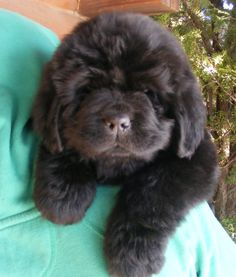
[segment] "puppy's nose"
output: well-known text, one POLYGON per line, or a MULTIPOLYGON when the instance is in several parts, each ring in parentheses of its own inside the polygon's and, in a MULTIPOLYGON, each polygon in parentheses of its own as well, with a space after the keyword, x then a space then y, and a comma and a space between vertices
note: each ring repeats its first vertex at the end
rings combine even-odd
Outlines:
POLYGON ((103 120, 105 124, 109 129, 111 131, 114 133, 116 133, 120 131, 124 132, 131 128, 131 123, 130 119, 128 115, 121 115, 119 116, 111 117, 106 118, 103 120))

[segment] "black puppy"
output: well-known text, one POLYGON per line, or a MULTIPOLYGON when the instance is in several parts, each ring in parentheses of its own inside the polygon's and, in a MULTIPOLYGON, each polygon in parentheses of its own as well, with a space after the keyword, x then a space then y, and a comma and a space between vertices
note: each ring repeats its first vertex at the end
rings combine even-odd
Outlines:
POLYGON ((81 219, 93 200, 97 183, 121 184, 121 189, 115 207, 110 217, 105 236, 105 250, 110 272, 113 276, 128 277, 145 277, 160 271, 164 261, 164 251, 169 238, 189 210, 200 202, 212 198, 218 174, 216 151, 205 128, 206 115, 198 84, 185 55, 174 37, 146 16, 124 13, 106 13, 81 24, 64 39, 46 68, 33 110, 34 129, 40 134, 42 141, 37 162, 34 198, 36 205, 44 217, 58 224, 71 224, 81 219))

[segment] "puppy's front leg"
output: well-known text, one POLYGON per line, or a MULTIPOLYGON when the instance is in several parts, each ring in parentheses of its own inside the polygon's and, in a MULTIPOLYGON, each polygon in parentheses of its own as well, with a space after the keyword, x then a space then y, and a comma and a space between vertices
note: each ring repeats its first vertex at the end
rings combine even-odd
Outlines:
POLYGON ((50 154, 43 145, 40 148, 38 159, 36 165, 36 182, 33 195, 37 207, 44 217, 57 224, 71 224, 81 219, 90 205, 95 195, 96 187, 93 171, 87 163, 81 161, 78 154, 69 152, 64 152, 57 154, 50 154))
POLYGON ((167 235, 170 233, 172 226, 164 225, 164 219, 157 216, 156 207, 152 207, 151 201, 152 194, 154 191, 149 190, 150 195, 141 192, 133 192, 123 189, 119 195, 118 201, 111 215, 105 236, 105 253, 107 258, 109 273, 115 277, 148 277, 155 273, 159 272, 164 262, 163 252, 165 248, 167 235), (146 199, 142 198, 146 194, 146 199))
POLYGON ((213 195, 217 177, 217 171, 215 151, 211 145, 203 143, 191 160, 187 159, 179 159, 178 157, 166 158, 157 160, 130 178, 125 184, 118 197, 118 201, 112 213, 109 221, 105 238, 105 250, 108 261, 108 265, 112 276, 127 277, 147 277, 160 271, 164 262, 164 252, 169 238, 191 207, 195 206, 199 202, 209 198, 213 195))

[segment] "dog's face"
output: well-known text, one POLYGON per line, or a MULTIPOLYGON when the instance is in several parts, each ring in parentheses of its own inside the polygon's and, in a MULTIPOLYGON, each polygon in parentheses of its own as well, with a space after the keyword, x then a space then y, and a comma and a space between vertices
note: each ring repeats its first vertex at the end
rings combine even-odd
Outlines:
POLYGON ((74 30, 72 34, 65 38, 55 54, 50 64, 47 76, 55 93, 54 106, 58 112, 50 110, 55 122, 60 122, 51 126, 56 130, 45 140, 53 150, 59 151, 63 148, 72 148, 79 152, 85 159, 115 158, 132 158, 144 160, 151 160, 159 150, 165 150, 171 145, 176 145, 176 154, 182 157, 191 157, 203 136, 205 121, 205 111, 196 80, 192 73, 186 58, 176 40, 165 30, 152 20, 145 16, 130 14, 111 14, 102 15, 80 25, 74 30))
MULTIPOLYGON (((134 88, 130 89, 120 88, 115 85, 108 87, 105 86, 100 88, 91 88, 91 90, 78 107, 72 115, 73 121, 70 117, 66 117, 64 121, 65 130, 64 135, 69 146, 76 149, 85 157, 95 159, 105 157, 125 157, 149 160, 157 150, 164 149, 168 144, 173 124, 172 120, 167 118, 163 108, 158 99, 153 100, 143 91, 134 88)), ((106 77, 112 80, 112 76, 108 73, 106 77)), ((94 75, 94 80, 98 77, 94 75)))

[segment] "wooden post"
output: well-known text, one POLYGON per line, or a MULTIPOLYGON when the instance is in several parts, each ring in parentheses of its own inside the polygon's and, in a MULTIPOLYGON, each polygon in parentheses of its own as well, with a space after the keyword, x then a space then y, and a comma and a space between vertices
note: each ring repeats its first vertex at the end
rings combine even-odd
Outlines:
POLYGON ((96 0, 98 1, 92 0, 80 0, 78 6, 78 10, 80 14, 90 17, 102 12, 107 11, 124 11, 137 12, 151 15, 159 13, 168 12, 173 12, 179 10, 179 0, 150 0, 146 1, 140 0, 96 0))
POLYGON ((43 25, 52 30, 61 38, 70 32, 75 25, 89 17, 94 16, 104 11, 128 11, 149 14, 154 14, 164 12, 172 12, 178 10, 179 6, 179 0, 151 0, 147 1, 139 0, 70 0, 0 0, 0 8, 4 8, 21 14, 43 25))

